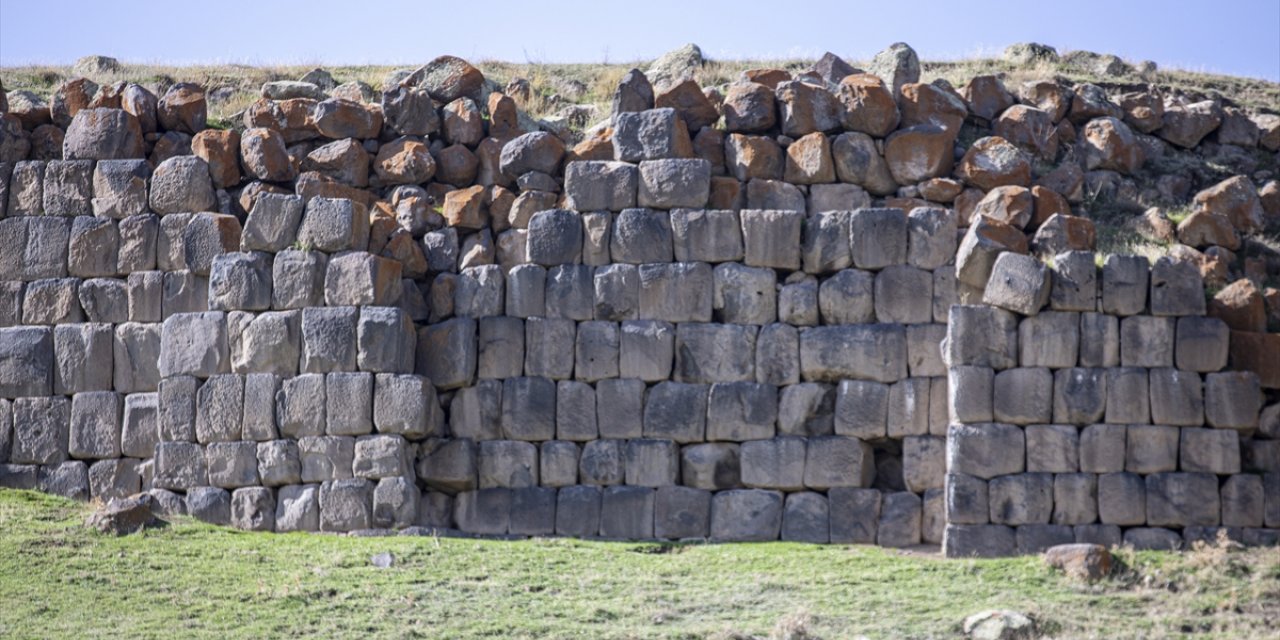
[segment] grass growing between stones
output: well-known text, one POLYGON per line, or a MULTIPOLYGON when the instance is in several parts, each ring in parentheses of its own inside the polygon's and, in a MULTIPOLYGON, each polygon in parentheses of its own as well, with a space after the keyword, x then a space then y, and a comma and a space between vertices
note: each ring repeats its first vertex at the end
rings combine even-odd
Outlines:
POLYGON ((168 527, 117 539, 84 528, 87 506, 31 492, 0 490, 0 637, 243 637, 742 638, 957 637, 964 616, 988 608, 1011 608, 1031 614, 1053 638, 1269 637, 1280 624, 1280 549, 1237 551, 1212 547, 1185 554, 1121 553, 1125 566, 1118 576, 1093 587, 1073 583, 1047 568, 1038 557, 965 562, 866 547, 783 544, 681 546, 544 539, 517 542, 414 537, 360 538, 299 534, 251 534, 181 520, 168 527), (389 551, 396 560, 390 569, 374 568, 369 557, 389 551))

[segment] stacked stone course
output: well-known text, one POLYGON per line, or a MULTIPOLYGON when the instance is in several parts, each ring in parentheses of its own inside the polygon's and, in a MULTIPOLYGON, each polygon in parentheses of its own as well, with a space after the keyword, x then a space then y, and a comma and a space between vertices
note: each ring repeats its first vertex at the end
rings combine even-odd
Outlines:
MULTIPOLYGON (((269 82, 237 131, 207 129, 202 88, 182 83, 159 98, 133 84, 48 121, 24 91, 0 121, 0 484, 101 500, 149 490, 165 511, 258 531, 452 530, 487 535, 936 545, 957 556, 1031 552, 1063 539, 1156 546, 1226 534, 1251 544, 1275 543, 1280 514, 1280 404, 1263 409, 1263 390, 1280 387, 1260 292, 1225 291, 1205 305, 1206 253, 1158 261, 1113 255, 1096 268, 1092 222, 1076 214, 1087 182, 1121 185, 1168 144, 1192 147, 1213 129, 1179 106, 1147 126, 1093 85, 1028 84, 1015 95, 989 75, 957 91, 944 83, 922 84, 911 48, 896 44, 865 74, 831 56, 809 74, 757 69, 719 94, 681 75, 630 73, 620 82, 612 118, 576 146, 519 113, 515 102, 463 60, 446 56, 392 79, 372 101, 360 87, 269 82)), ((1189 228, 1186 235, 1223 244, 1262 222, 1259 195, 1243 175, 1201 193, 1198 217, 1227 223, 1220 236, 1189 228)), ((1259 134, 1235 145, 1269 150, 1279 122, 1234 115, 1231 126, 1259 134)), ((87 80, 58 91, 91 91, 87 80)))

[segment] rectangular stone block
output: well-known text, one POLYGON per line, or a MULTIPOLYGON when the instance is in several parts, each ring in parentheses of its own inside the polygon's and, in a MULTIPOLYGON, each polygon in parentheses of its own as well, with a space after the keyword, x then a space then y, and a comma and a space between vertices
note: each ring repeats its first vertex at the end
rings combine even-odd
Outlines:
POLYGON ((297 231, 297 242, 306 249, 314 249, 330 253, 346 250, 362 251, 368 247, 369 229, 367 213, 363 205, 347 199, 327 198, 311 198, 306 204, 303 216, 297 231))
POLYGON ((1175 365, 1178 369, 1205 373, 1219 371, 1227 365, 1230 336, 1230 330, 1222 319, 1197 316, 1178 317, 1176 326, 1175 365))
POLYGON ((113 374, 113 385, 116 391, 126 393, 153 391, 157 389, 160 379, 159 366, 163 358, 162 326, 157 323, 131 323, 116 325, 112 352, 113 374))
POLYGON ((184 490, 195 487, 208 485, 209 480, 204 448, 198 444, 186 442, 162 442, 156 446, 155 475, 152 481, 152 486, 159 489, 184 490))
POLYGON ((301 467, 302 482, 310 483, 352 478, 355 439, 351 437, 334 436, 299 437, 298 444, 301 467))
POLYGON ((121 454, 122 399, 119 394, 109 391, 88 391, 75 394, 71 400, 68 454, 73 458, 80 459, 95 459, 118 458, 121 454))
POLYGON ((1204 421, 1203 385, 1199 374, 1170 368, 1161 368, 1149 370, 1150 405, 1152 422, 1156 424, 1179 426, 1200 426, 1204 421))
POLYGON ((850 220, 850 234, 853 263, 859 269, 877 270, 895 264, 902 264, 906 262, 908 249, 908 220, 906 215, 901 209, 881 208, 866 208, 853 211, 850 220))
POLYGON ((745 442, 741 445, 740 454, 742 481, 747 487, 774 489, 793 491, 802 489, 804 485, 806 443, 804 439, 789 437, 778 438, 745 442))
POLYGON ((988 485, 990 514, 992 523, 1017 526, 1029 524, 1046 524, 1050 521, 1053 505, 1053 475, 1046 473, 1023 473, 992 478, 988 485))
POLYGON ((757 330, 755 326, 700 323, 684 323, 677 326, 675 345, 675 369, 673 377, 676 381, 694 383, 711 383, 755 380, 754 366, 755 342, 757 330))
POLYGON ((1059 311, 1095 312, 1098 305, 1098 291, 1097 287, 1098 271, 1095 261, 1095 253, 1088 251, 1068 251, 1054 256, 1053 261, 1052 287, 1050 294, 1050 308, 1059 311))
POLYGON ((71 400, 64 397, 32 397, 15 399, 12 405, 12 421, 13 429, 12 442, 8 461, 17 464, 36 464, 51 465, 60 463, 68 459, 69 429, 71 414, 71 400))
POLYGON ((1079 437, 1079 465, 1082 472, 1099 474, 1119 472, 1125 469, 1127 429, 1123 424, 1096 424, 1083 427, 1079 437))
POLYGON ((616 215, 612 221, 609 251, 612 261, 616 263, 633 264, 658 263, 671 262, 673 257, 670 215, 665 211, 641 208, 627 208, 616 215))
POLYGON ((373 484, 366 479, 343 479, 323 482, 319 491, 320 531, 348 532, 370 528, 372 520, 372 496, 373 484))
POLYGON ((272 308, 281 310, 318 306, 324 305, 324 287, 328 260, 326 255, 317 251, 290 250, 277 252, 272 267, 272 308))
POLYGON ((92 182, 92 197, 90 202, 93 215, 120 219, 148 212, 147 195, 147 183, 151 173, 151 166, 143 159, 123 159, 121 160, 99 160, 94 167, 92 182))
MULTIPOLYGON (((297 442, 292 440, 276 440, 265 442, 256 443, 256 455, 259 478, 264 486, 273 487, 281 487, 297 484, 301 481, 301 466, 299 448, 297 442)), ((281 489, 281 496, 285 492, 281 489)))
POLYGON ((744 244, 744 263, 750 266, 765 267, 794 271, 800 269, 801 232, 805 217, 803 212, 770 210, 745 210, 739 213, 744 244))
POLYGON ((801 376, 806 381, 834 381, 844 378, 871 380, 879 382, 893 382, 907 377, 906 344, 905 331, 901 325, 877 324, 828 326, 803 329, 800 334, 800 354, 801 376))
POLYGON ((109 219, 85 215, 80 215, 73 220, 69 239, 68 256, 68 274, 74 277, 88 278, 113 276, 118 273, 117 266, 120 243, 119 231, 115 222, 109 219))
POLYGON ((129 321, 128 312, 127 285, 124 280, 108 278, 93 278, 81 282, 77 290, 78 300, 88 322, 116 324, 129 321))
POLYGON ((635 439, 627 442, 624 453, 625 467, 625 483, 632 486, 659 487, 676 484, 679 479, 680 465, 680 448, 674 441, 657 439, 635 439))
POLYGON ((713 496, 711 510, 711 540, 725 542, 764 542, 778 539, 781 530, 784 501, 782 492, 754 489, 721 491, 713 496))
POLYGON ((1131 316, 1141 313, 1146 307, 1146 300, 1149 278, 1149 263, 1144 257, 1136 256, 1109 255, 1102 268, 1102 312, 1118 316, 1131 316))
POLYGON ((364 435, 372 432, 373 398, 374 376, 369 373, 337 372, 325 375, 326 410, 326 434, 331 435, 364 435))
POLYGON ((114 334, 110 324, 87 323, 83 324, 56 326, 53 331, 53 343, 55 362, 53 373, 53 393, 68 395, 89 391, 104 391, 112 389, 114 368, 113 364, 114 334))
POLYGON ((514 440, 539 441, 555 439, 556 421, 556 385, 552 380, 540 377, 520 377, 503 380, 502 403, 502 430, 504 437, 514 440))
MULTIPOLYGON (((478 322, 477 357, 477 377, 481 379, 499 379, 521 376, 524 370, 525 354, 525 324, 521 319, 503 316, 482 317, 478 322)), ((373 345, 381 344, 376 341, 370 341, 373 345)))
POLYGON ((953 424, 948 428, 947 443, 947 468, 949 473, 961 473, 984 479, 990 479, 1002 475, 1022 473, 1025 468, 1026 441, 1023 430, 1017 426, 999 423, 981 423, 968 425, 953 424))
POLYGON ((1238 434, 1232 430, 1192 428, 1181 428, 1179 468, 1183 471, 1194 472, 1203 472, 1223 475, 1238 474, 1241 469, 1241 448, 1238 434))
POLYGON ((618 325, 612 322, 596 321, 587 321, 579 324, 575 344, 575 378, 589 383, 608 378, 616 378, 619 374, 619 366, 620 338, 618 325))
POLYGON ((654 490, 646 487, 618 486, 605 488, 602 493, 600 536, 609 539, 625 539, 640 540, 653 538, 654 532, 654 490))
POLYGON ((511 490, 510 517, 508 532, 513 535, 550 535, 555 533, 557 492, 553 487, 525 487, 511 490))
POLYGON ((543 442, 539 449, 539 476, 540 484, 545 487, 563 487, 573 485, 578 482, 578 470, 580 459, 580 452, 579 447, 576 443, 557 440, 543 442))
POLYGON ((232 374, 221 374, 212 376, 202 384, 196 394, 196 440, 202 444, 240 440, 242 434, 241 423, 243 412, 243 376, 232 374))
POLYGON ((469 385, 476 375, 477 359, 476 337, 477 333, 477 322, 472 318, 456 318, 418 329, 417 352, 415 372, 427 376, 438 389, 452 389, 469 385))
POLYGON ((708 385, 676 382, 660 382, 649 390, 646 396, 643 421, 643 433, 645 437, 670 439, 680 443, 699 442, 704 441, 706 436, 706 420, 709 390, 708 385))
POLYGON ((1024 367, 1068 368, 1075 366, 1078 358, 1080 335, 1080 317, 1078 313, 1070 312, 1048 311, 1023 319, 1019 325, 1020 364, 1024 367))
POLYGON ((904 491, 884 494, 882 501, 880 521, 878 525, 876 545, 888 547, 904 547, 920 544, 922 529, 922 502, 920 497, 913 493, 904 491))
POLYGON ((1160 425, 1129 425, 1127 429, 1125 470, 1132 473, 1150 474, 1177 470, 1178 457, 1179 429, 1173 427, 1160 425))
POLYGON ((450 405, 449 430, 454 437, 476 440, 497 439, 501 437, 502 393, 503 380, 479 380, 475 386, 458 389, 450 405))
POLYGON ((964 365, 989 367, 999 370, 1016 366, 1018 361, 1018 321, 1016 315, 1005 310, 982 306, 959 305, 951 308, 944 358, 950 366, 964 365))
POLYGON ((1250 371, 1230 371, 1205 375, 1204 397, 1205 417, 1207 423, 1215 428, 1224 429, 1251 430, 1257 428, 1263 397, 1259 380, 1256 374, 1250 371))
POLYGON ((240 441, 241 442, 216 442, 208 444, 204 450, 208 467, 210 484, 215 487, 231 489, 256 485, 260 482, 257 470, 256 443, 240 441))
POLYGON ((700 262, 715 263, 741 261, 744 256, 742 230, 738 212, 726 210, 674 209, 670 214, 675 260, 679 262, 700 262))
POLYGON ((674 358, 675 326, 666 322, 651 320, 622 321, 620 339, 619 373, 622 378, 633 378, 648 382, 652 382, 665 380, 670 376, 674 358))
POLYGON ((643 409, 646 390, 644 382, 636 379, 623 378, 601 380, 596 383, 595 392, 597 423, 600 437, 611 438, 639 438, 643 432, 643 409))
POLYGON ((162 277, 161 303, 162 317, 166 319, 180 313, 194 313, 208 310, 208 278, 200 276, 188 270, 177 271, 165 272, 162 277))
POLYGON ((454 519, 459 529, 466 532, 487 535, 505 535, 508 531, 510 514, 511 490, 504 488, 493 488, 459 493, 455 498, 454 511, 454 519))
POLYGON ((988 367, 962 366, 950 366, 948 373, 948 399, 949 413, 953 421, 960 423, 988 422, 994 418, 994 371, 988 367))
POLYGON ((817 274, 832 273, 852 266, 849 228, 851 212, 846 210, 832 210, 830 211, 817 211, 808 218, 803 228, 802 255, 802 266, 806 273, 817 274))
POLYGON ((634 165, 622 162, 604 161, 576 161, 565 164, 565 178, 564 187, 567 207, 579 211, 595 211, 599 210, 618 211, 635 205, 639 176, 638 168, 634 165))
POLYGON ((845 487, 833 487, 828 493, 830 542, 837 544, 875 544, 881 506, 881 492, 876 489, 868 489, 845 487))
POLYGON ((595 271, 593 279, 594 291, 594 317, 598 320, 606 320, 615 321, 636 319, 639 314, 639 278, 637 266, 627 264, 617 264, 599 267, 595 271))
POLYGON ((83 311, 79 302, 78 289, 81 281, 74 278, 36 280, 28 283, 25 288, 22 306, 22 323, 28 325, 78 323, 84 321, 83 311))
POLYGON ((116 271, 122 274, 153 270, 157 263, 158 238, 160 229, 160 218, 152 213, 143 215, 133 215, 120 220, 118 227, 120 244, 117 256, 116 271))
POLYGON ((993 413, 996 421, 1022 425, 1026 425, 1050 422, 1052 417, 1054 377, 1047 367, 1008 369, 995 374, 993 384, 993 413))
POLYGON ((167 377, 178 375, 191 375, 202 378, 230 371, 225 313, 215 312, 177 314, 168 318, 163 325, 160 348, 160 375, 167 377))
POLYGON ((425 377, 409 374, 376 374, 373 401, 373 425, 379 433, 398 434, 411 440, 443 435, 444 427, 444 416, 437 400, 435 389, 425 377))
POLYGON ((1081 313, 1080 318, 1080 331, 1079 364, 1084 367, 1113 367, 1120 365, 1120 339, 1119 320, 1114 316, 1096 313, 1081 313))
POLYGON ((987 524, 972 525, 948 524, 944 533, 943 548, 944 555, 949 558, 964 558, 969 557, 988 558, 1012 556, 1016 553, 1017 547, 1014 529, 1008 526, 987 524))
POLYGON ((818 544, 825 544, 829 542, 829 506, 827 497, 817 492, 799 492, 788 494, 785 500, 782 528, 780 532, 782 540, 818 544))
POLYGON ((321 435, 325 432, 327 404, 325 378, 324 374, 305 374, 282 380, 280 392, 277 396, 276 414, 281 435, 290 438, 321 435))
POLYGON ((505 311, 508 316, 525 318, 545 315, 545 294, 547 270, 542 266, 530 264, 521 264, 515 266, 507 273, 505 289, 505 311))
POLYGON ((53 216, 89 216, 93 213, 91 205, 94 160, 51 160, 46 163, 44 174, 43 194, 43 214, 53 216))
POLYGON ((653 319, 671 322, 711 322, 713 303, 713 273, 710 265, 700 262, 677 262, 639 265, 639 318, 644 319, 653 319))
POLYGON ((776 301, 777 273, 772 269, 747 267, 737 263, 724 263, 714 268, 713 308, 719 322, 762 325, 774 322, 777 318, 776 301))
POLYGON ((600 530, 601 492, 598 487, 579 485, 560 489, 557 496, 556 511, 556 534, 562 536, 589 537, 598 535, 600 530))
POLYGON ((295 243, 305 204, 303 197, 289 194, 263 193, 254 198, 254 203, 247 216, 241 239, 241 249, 245 251, 264 251, 276 253, 283 251, 295 243))
POLYGON ((559 381, 556 385, 556 437, 561 440, 576 441, 590 441, 599 437, 596 412, 597 402, 595 389, 588 384, 577 381, 559 381))
POLYGON ((1151 526, 1181 527, 1186 526, 1213 526, 1219 524, 1221 515, 1217 476, 1207 473, 1156 473, 1145 478, 1146 490, 1147 524, 1151 526))
POLYGON ((654 501, 654 534, 656 538, 677 540, 707 538, 710 531, 710 520, 712 492, 687 487, 673 486, 666 486, 656 489, 654 501))
POLYGON ((1057 423, 1082 425, 1100 422, 1104 416, 1107 400, 1107 379, 1106 370, 1102 369, 1073 368, 1057 370, 1054 375, 1054 400, 1053 421, 1057 423))
POLYGON ((158 414, 158 393, 138 393, 125 396, 121 430, 121 451, 124 456, 142 459, 153 458, 156 444, 160 441, 158 414))
POLYGON ((1106 422, 1121 424, 1144 424, 1150 422, 1148 372, 1146 368, 1134 367, 1107 369, 1107 381, 1106 422))
POLYGON ((1174 362, 1174 319, 1148 316, 1131 316, 1121 320, 1121 365, 1128 367, 1172 367, 1174 362))
POLYGON ((625 440, 592 440, 584 445, 579 461, 579 476, 582 484, 603 486, 621 484, 625 481, 625 440))

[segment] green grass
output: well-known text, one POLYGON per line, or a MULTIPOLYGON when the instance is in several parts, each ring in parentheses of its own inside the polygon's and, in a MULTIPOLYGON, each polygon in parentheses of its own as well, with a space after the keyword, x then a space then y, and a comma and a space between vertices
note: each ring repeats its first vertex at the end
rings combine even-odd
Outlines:
POLYGON ((1280 620, 1280 549, 1234 552, 1214 547, 1187 554, 1122 552, 1127 568, 1116 577, 1093 587, 1072 583, 1034 557, 994 560, 946 560, 929 553, 804 544, 670 545, 539 539, 518 542, 417 537, 357 538, 309 534, 252 534, 180 520, 171 526, 117 539, 83 527, 87 506, 31 492, 0 490, 0 637, 152 637, 603 638, 871 637, 914 638, 955 637, 964 616, 994 606, 1028 612, 1055 637, 1265 637, 1280 620), (372 567, 371 555, 390 551, 397 560, 390 570, 372 567))

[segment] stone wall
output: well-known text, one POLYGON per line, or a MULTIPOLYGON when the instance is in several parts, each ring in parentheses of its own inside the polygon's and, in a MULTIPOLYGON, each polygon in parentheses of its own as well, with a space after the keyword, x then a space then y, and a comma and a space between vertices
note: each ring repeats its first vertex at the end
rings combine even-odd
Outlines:
MULTIPOLYGON (((1152 151, 1216 130, 1175 104, 1154 136, 1134 133, 1102 89, 1031 82, 1018 101, 994 76, 977 77, 961 92, 912 77, 912 54, 893 48, 877 77, 829 56, 804 75, 764 69, 716 93, 679 78, 652 86, 638 70, 619 82, 614 115, 575 146, 530 120, 474 67, 448 56, 392 81, 372 104, 359 94, 271 86, 243 115, 244 130, 206 129, 202 88, 179 83, 157 100, 135 85, 97 90, 68 82, 42 119, 28 96, 1 118, 0 161, 0 484, 101 500, 149 490, 164 510, 254 530, 446 529, 485 535, 558 535, 631 539, 791 540, 900 546, 941 542, 949 555, 1026 553, 1067 538, 1152 546, 1226 533, 1249 543, 1274 543, 1280 519, 1280 403, 1265 409, 1264 389, 1280 388, 1280 349, 1252 280, 1242 279, 1206 304, 1205 279, 1246 272, 1219 248, 1264 223, 1264 201, 1244 175, 1202 191, 1178 234, 1197 247, 1157 262, 1113 255, 1095 266, 1093 224, 1080 209, 1087 181, 1126 185, 1152 151)), ((1280 122, 1244 119, 1257 135, 1243 142, 1262 153, 1280 122)))

